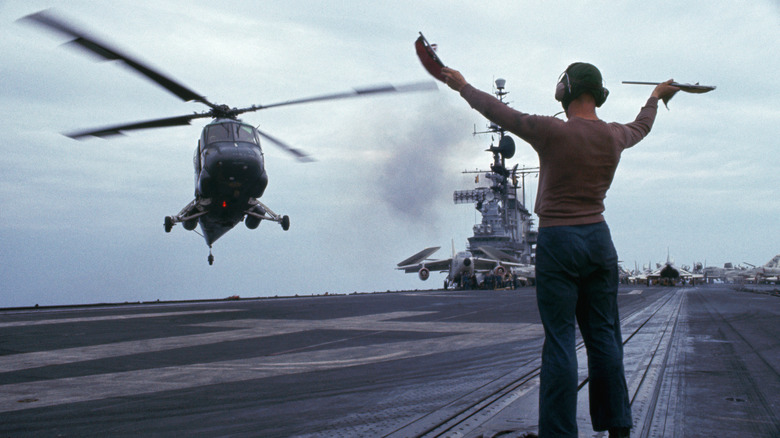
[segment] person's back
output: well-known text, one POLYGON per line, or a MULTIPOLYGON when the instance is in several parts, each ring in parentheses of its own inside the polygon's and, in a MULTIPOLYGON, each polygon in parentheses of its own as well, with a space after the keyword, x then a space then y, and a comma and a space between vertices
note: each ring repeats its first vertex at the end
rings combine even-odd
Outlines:
POLYGON ((565 122, 552 123, 543 141, 532 145, 538 153, 540 162, 539 190, 535 211, 540 219, 540 226, 575 225, 599 222, 603 220, 604 205, 603 201, 610 186, 620 159, 621 153, 626 146, 621 125, 574 117, 565 122))

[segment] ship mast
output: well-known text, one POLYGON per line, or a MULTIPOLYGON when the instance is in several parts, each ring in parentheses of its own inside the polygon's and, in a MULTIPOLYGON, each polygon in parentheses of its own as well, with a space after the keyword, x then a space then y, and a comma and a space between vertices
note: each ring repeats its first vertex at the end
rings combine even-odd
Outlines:
MULTIPOLYGON (((485 256, 480 247, 489 247, 497 249, 524 263, 531 263, 533 259, 532 246, 536 241, 536 232, 531 230, 533 224, 530 213, 525 207, 525 175, 538 173, 538 167, 532 168, 524 167, 520 170, 516 164, 511 171, 506 166, 506 160, 514 157, 515 147, 514 140, 507 134, 505 129, 491 122, 486 131, 477 132, 475 127, 474 134, 491 134, 491 145, 486 151, 493 153, 493 162, 488 170, 464 171, 463 174, 477 174, 476 183, 481 175, 491 181, 490 187, 478 187, 472 190, 455 191, 452 198, 456 204, 473 203, 482 216, 482 221, 473 227, 474 235, 469 238, 469 250, 476 255, 485 256), (517 199, 518 177, 522 180, 522 201, 517 199), (492 143, 498 137, 497 146, 492 143)), ((499 100, 506 104, 504 99, 508 92, 505 88, 506 80, 497 78, 494 93, 499 100)))

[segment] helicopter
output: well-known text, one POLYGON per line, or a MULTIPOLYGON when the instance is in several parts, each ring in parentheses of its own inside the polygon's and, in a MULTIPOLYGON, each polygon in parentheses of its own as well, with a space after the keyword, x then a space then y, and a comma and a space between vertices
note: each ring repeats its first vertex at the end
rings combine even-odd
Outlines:
POLYGON ((117 125, 63 134, 76 140, 92 137, 104 138, 121 135, 124 131, 189 125, 194 119, 207 118, 213 119, 203 129, 194 154, 195 198, 178 213, 164 218, 164 230, 169 233, 179 222, 186 230, 195 231, 200 224, 201 234, 209 248, 208 263, 213 264, 212 244, 242 221, 250 229, 256 229, 262 221, 277 222, 286 231, 290 226, 289 216, 277 214, 259 200, 269 183, 260 138, 264 139, 286 151, 302 162, 314 161, 310 156, 237 117, 242 114, 281 106, 386 93, 411 92, 438 89, 433 81, 420 82, 401 85, 386 85, 364 88, 356 88, 351 91, 290 100, 266 105, 253 105, 241 109, 211 102, 207 98, 143 62, 76 27, 49 10, 45 10, 22 17, 20 21, 28 22, 67 36, 76 47, 110 61, 119 61, 167 90, 185 102, 197 102, 210 107, 207 111, 172 117, 117 125))

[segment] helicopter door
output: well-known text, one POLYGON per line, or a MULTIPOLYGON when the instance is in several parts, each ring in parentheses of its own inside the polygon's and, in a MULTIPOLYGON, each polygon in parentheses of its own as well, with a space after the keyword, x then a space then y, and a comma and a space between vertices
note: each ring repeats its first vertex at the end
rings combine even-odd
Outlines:
POLYGON ((193 159, 193 163, 196 177, 196 182, 197 184, 197 179, 201 169, 201 152, 202 154, 201 145, 201 140, 198 140, 198 143, 196 147, 193 159))

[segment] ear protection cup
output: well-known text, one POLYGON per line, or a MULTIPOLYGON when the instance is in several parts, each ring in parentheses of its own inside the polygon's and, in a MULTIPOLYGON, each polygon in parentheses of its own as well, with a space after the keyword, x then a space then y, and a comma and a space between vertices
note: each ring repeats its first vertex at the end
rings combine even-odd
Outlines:
POLYGON ((573 99, 572 96, 578 96, 583 92, 590 92, 594 97, 596 107, 600 107, 606 100, 609 94, 609 90, 602 86, 597 88, 591 87, 586 87, 580 91, 581 84, 577 81, 570 81, 570 80, 567 70, 562 75, 556 87, 555 99, 560 102, 566 102, 565 107, 573 99))
POLYGON ((562 102, 566 97, 566 96, 571 94, 571 89, 567 72, 563 72, 556 87, 555 98, 558 101, 562 102))
POLYGON ((595 101, 596 107, 600 107, 606 100, 609 94, 609 90, 606 88, 602 86, 600 91, 599 96, 596 97, 595 101))

